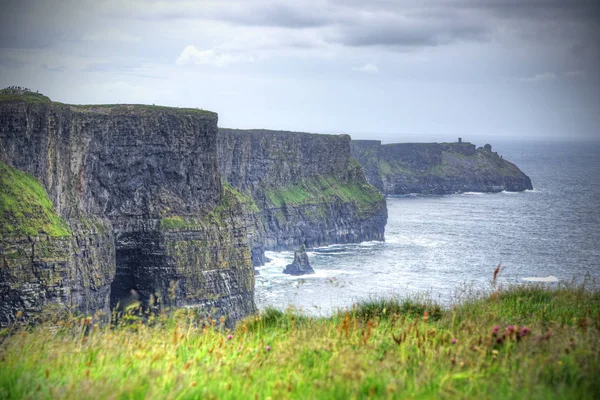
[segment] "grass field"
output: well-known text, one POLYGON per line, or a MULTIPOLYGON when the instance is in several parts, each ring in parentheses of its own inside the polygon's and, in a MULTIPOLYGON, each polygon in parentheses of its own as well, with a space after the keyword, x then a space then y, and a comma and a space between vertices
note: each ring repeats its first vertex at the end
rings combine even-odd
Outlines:
POLYGON ((472 297, 451 309, 444 309, 429 301, 392 299, 368 301, 328 318, 310 318, 290 311, 284 312, 271 309, 240 322, 232 332, 221 328, 222 321, 202 321, 193 310, 183 310, 147 317, 127 315, 116 325, 99 324, 92 318, 81 318, 28 328, 14 326, 4 330, 0 338, 0 398, 112 398, 125 399, 158 398, 181 399, 204 398, 237 399, 321 398, 328 399, 375 398, 570 399, 600 399, 600 294, 595 288, 571 285, 550 288, 541 286, 517 286, 502 288, 487 297, 472 297))

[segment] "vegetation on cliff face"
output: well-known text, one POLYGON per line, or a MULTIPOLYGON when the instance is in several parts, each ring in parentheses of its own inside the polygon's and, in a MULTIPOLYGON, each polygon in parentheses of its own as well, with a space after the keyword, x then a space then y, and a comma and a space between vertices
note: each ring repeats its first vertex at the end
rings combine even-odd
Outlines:
POLYGON ((336 198, 345 203, 356 203, 360 209, 368 208, 382 199, 382 195, 370 185, 363 185, 353 182, 343 183, 334 177, 318 176, 311 179, 305 179, 296 184, 280 187, 269 187, 265 189, 265 194, 269 202, 274 206, 282 208, 288 205, 298 206, 312 204, 319 204, 325 202, 334 201, 336 198))
POLYGON ((226 182, 223 182, 223 195, 221 201, 214 210, 204 217, 200 218, 189 216, 168 216, 161 219, 159 223, 159 228, 163 230, 193 230, 202 229, 212 225, 221 226, 228 225, 223 219, 231 216, 232 208, 240 207, 249 212, 258 212, 258 208, 251 197, 238 191, 226 182))
MULTIPOLYGON (((343 182, 334 176, 316 175, 312 177, 303 179, 299 182, 291 185, 279 186, 271 185, 265 188, 264 192, 269 203, 275 207, 282 208, 288 205, 299 206, 313 204, 320 204, 332 202, 336 200, 345 203, 355 203, 361 211, 367 210, 375 204, 381 201, 383 197, 376 188, 369 184, 350 178, 347 182, 343 182)), ((350 170, 357 168, 361 168, 356 160, 351 159, 350 170)))
POLYGON ((467 398, 514 399, 533 398, 597 399, 600 394, 600 293, 585 287, 565 286, 553 288, 538 286, 520 286, 502 289, 487 297, 474 297, 452 309, 443 309, 430 301, 419 299, 370 301, 328 318, 310 318, 291 311, 283 312, 271 309, 242 321, 231 331, 222 327, 222 321, 200 319, 194 310, 179 310, 169 316, 136 316, 135 309, 116 326, 98 326, 94 319, 59 321, 57 325, 44 325, 31 329, 9 328, 0 335, 0 398, 212 398, 227 399, 250 398, 467 398))
POLYGON ((71 230, 65 221, 56 214, 54 207, 42 184, 32 176, 0 162, 0 228, 1 236, 36 236, 40 234, 57 237, 71 236, 71 230))

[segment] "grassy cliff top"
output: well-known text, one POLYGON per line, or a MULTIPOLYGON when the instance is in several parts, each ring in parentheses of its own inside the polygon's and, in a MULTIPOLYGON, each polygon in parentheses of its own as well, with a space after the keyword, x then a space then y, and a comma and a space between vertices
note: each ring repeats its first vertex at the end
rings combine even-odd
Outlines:
POLYGON ((147 114, 163 112, 202 116, 207 117, 216 118, 218 114, 211 111, 195 108, 181 108, 156 105, 136 104, 96 104, 82 105, 66 104, 54 101, 40 93, 34 92, 27 89, 17 89, 5 88, 0 91, 0 103, 5 102, 24 102, 32 104, 49 104, 68 107, 77 111, 97 113, 138 114, 147 114))
POLYGON ((24 102, 42 104, 48 104, 52 102, 48 97, 40 93, 30 91, 26 89, 24 90, 20 90, 14 89, 7 88, 0 90, 0 102, 24 102))
POLYGON ((35 236, 42 234, 57 237, 67 236, 72 233, 66 222, 56 214, 54 207, 42 184, 32 176, 0 162, 0 237, 17 236, 35 236))
POLYGON ((291 131, 281 130, 259 129, 245 129, 223 128, 219 128, 219 132, 225 134, 231 133, 240 134, 263 136, 267 136, 269 135, 277 137, 283 137, 285 138, 289 135, 312 137, 334 137, 343 138, 349 140, 350 136, 346 134, 329 134, 317 133, 305 132, 291 131))

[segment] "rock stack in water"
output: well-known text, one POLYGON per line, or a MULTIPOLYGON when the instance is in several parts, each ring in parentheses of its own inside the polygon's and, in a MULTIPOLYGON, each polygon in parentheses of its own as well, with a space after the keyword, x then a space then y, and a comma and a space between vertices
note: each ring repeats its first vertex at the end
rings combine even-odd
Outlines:
POLYGON ((294 260, 292 264, 288 264, 284 270, 283 273, 294 275, 314 274, 314 270, 310 264, 306 251, 305 245, 302 245, 294 254, 294 260))

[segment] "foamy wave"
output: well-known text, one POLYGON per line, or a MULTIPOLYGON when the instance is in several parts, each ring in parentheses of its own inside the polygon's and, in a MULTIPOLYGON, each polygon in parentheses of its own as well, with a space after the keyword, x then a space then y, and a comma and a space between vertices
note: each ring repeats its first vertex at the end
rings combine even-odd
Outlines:
POLYGON ((559 280, 556 276, 552 275, 550 275, 546 277, 528 277, 522 278, 522 280, 530 282, 558 282, 559 280))
POLYGON ((437 247, 445 243, 444 241, 436 240, 424 237, 416 237, 399 235, 386 238, 386 243, 393 244, 397 244, 409 246, 432 247, 437 247))
POLYGON ((462 195, 483 195, 486 193, 482 192, 466 192, 462 193, 462 195))

